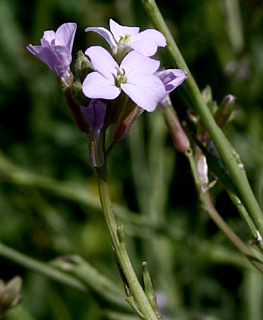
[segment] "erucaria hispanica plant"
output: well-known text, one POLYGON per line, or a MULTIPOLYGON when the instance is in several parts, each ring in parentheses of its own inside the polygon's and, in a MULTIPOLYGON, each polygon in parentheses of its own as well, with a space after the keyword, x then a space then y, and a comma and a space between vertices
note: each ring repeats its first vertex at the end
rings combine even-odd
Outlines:
POLYGON ((176 150, 185 154, 189 161, 196 188, 202 207, 231 241, 249 260, 253 265, 263 272, 263 240, 263 215, 248 182, 244 168, 239 157, 221 130, 233 108, 234 98, 230 95, 225 98, 219 107, 209 108, 210 102, 205 93, 200 92, 154 0, 142 0, 143 5, 157 30, 150 29, 140 32, 139 27, 127 27, 110 20, 110 31, 102 27, 89 27, 84 31, 97 33, 105 39, 109 46, 109 50, 98 46, 91 46, 84 52, 78 51, 74 73, 70 70, 73 43, 77 25, 73 23, 65 23, 55 31, 45 31, 40 46, 30 45, 26 48, 56 73, 68 105, 78 128, 88 136, 89 148, 89 163, 96 171, 102 209, 109 232, 114 252, 124 284, 127 301, 141 319, 161 319, 146 263, 143 263, 144 290, 133 269, 125 246, 123 226, 118 226, 112 209, 107 182, 107 161, 111 151, 117 143, 126 137, 133 123, 144 111, 153 112, 159 104, 176 150), (208 169, 223 184, 233 202, 248 226, 253 238, 249 248, 233 231, 222 218, 213 205, 209 195, 209 189, 213 183, 209 183, 208 169), (195 113, 190 116, 196 125, 195 136, 186 134, 187 127, 182 126, 172 105, 168 94, 183 83, 187 99, 195 113), (177 69, 160 70, 160 62, 153 57, 159 47, 166 47, 177 69), (112 130, 111 141, 107 146, 105 136, 112 130), (216 155, 211 153, 211 149, 216 150, 216 155))
POLYGON ((153 58, 158 48, 166 46, 166 40, 162 33, 153 29, 142 31, 137 27, 122 26, 110 19, 110 30, 100 27, 89 27, 84 31, 98 33, 110 44, 110 50, 97 46, 90 46, 85 52, 79 51, 77 55, 74 74, 71 70, 72 50, 77 25, 73 23, 66 23, 60 26, 56 32, 52 30, 45 31, 38 46, 30 44, 27 49, 53 70, 56 74, 69 107, 78 128, 88 136, 89 148, 89 163, 96 171, 102 209, 110 236, 114 252, 121 274, 126 294, 126 299, 140 318, 152 320, 161 318, 146 266, 143 262, 144 285, 143 289, 134 271, 125 247, 123 226, 118 226, 112 209, 107 182, 107 162, 110 152, 117 143, 126 137, 132 124, 143 111, 153 112, 161 101, 172 91, 185 81, 187 75, 180 69, 159 70, 161 62, 153 58), (112 130, 112 141, 106 146, 105 137, 109 130, 112 130))

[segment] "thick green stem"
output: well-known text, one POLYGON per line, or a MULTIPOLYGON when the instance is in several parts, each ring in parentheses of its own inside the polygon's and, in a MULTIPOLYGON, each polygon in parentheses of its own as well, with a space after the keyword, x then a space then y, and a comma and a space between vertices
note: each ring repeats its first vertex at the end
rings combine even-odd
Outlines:
POLYGON ((125 247, 124 239, 123 238, 123 234, 120 234, 120 230, 117 226, 114 214, 112 210, 111 202, 106 177, 106 166, 96 169, 98 181, 98 186, 100 195, 100 199, 103 212, 110 236, 112 243, 114 252, 128 285, 131 293, 139 307, 140 311, 143 315, 146 320, 157 320, 155 313, 146 296, 141 286, 133 269, 125 247))
POLYGON ((263 215, 249 184, 243 167, 238 158, 238 156, 221 130, 217 125, 213 117, 204 101, 196 83, 190 72, 162 16, 154 0, 141 0, 155 27, 163 33, 167 41, 167 48, 176 65, 186 73, 187 79, 184 84, 194 107, 200 117, 212 139, 225 165, 229 171, 236 185, 241 197, 241 201, 243 202, 251 216, 252 219, 261 235, 263 235, 263 215))

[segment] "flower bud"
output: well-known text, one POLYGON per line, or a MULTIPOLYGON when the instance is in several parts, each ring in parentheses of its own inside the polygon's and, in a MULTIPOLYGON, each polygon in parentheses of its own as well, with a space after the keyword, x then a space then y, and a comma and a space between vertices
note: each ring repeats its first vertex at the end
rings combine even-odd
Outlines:
POLYGON ((115 126, 113 132, 115 142, 116 141, 120 141, 126 137, 129 131, 131 126, 136 119, 143 111, 140 107, 139 107, 131 100, 129 100, 120 115, 115 126))
POLYGON ((71 86, 71 94, 72 98, 76 104, 81 105, 88 105, 88 104, 90 100, 83 94, 82 90, 82 86, 81 82, 75 80, 71 86))
POLYGON ((177 151, 182 152, 186 152, 190 147, 190 143, 188 138, 182 127, 175 111, 171 105, 167 103, 166 102, 163 106, 162 110, 163 116, 170 133, 172 140, 174 146, 177 151))
POLYGON ((224 126, 224 125, 227 121, 231 115, 234 109, 235 97, 232 95, 230 94, 226 96, 221 103, 214 116, 215 120, 217 124, 220 128, 224 126))
POLYGON ((196 125, 198 125, 200 120, 198 114, 197 116, 196 112, 191 109, 187 111, 187 116, 190 121, 196 125))
POLYGON ((206 104, 210 102, 211 100, 212 102, 212 91, 210 86, 208 84, 202 91, 202 96, 204 100, 204 101, 206 104))
POLYGON ((75 70, 78 77, 81 82, 83 82, 87 75, 89 73, 93 71, 94 71, 92 66, 89 60, 84 54, 82 51, 78 51, 75 66, 75 70))
MULTIPOLYGON (((231 115, 234 109, 235 97, 232 95, 230 94, 226 96, 221 103, 214 114, 214 118, 218 126, 221 128, 223 127, 231 115)), ((210 136, 208 132, 206 131, 203 136, 203 139, 201 140, 205 141, 210 139, 210 136)))
POLYGON ((22 284, 22 279, 17 276, 12 279, 6 284, 1 280, 0 281, 0 318, 2 318, 7 310, 16 306, 21 301, 22 297, 20 293, 22 284))

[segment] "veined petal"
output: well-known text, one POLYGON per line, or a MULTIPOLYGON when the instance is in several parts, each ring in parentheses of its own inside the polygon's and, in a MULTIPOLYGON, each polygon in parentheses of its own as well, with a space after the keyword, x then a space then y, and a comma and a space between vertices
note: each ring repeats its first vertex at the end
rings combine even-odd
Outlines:
POLYGON ((52 70, 55 72, 56 72, 56 66, 61 65, 61 64, 60 60, 57 57, 54 51, 47 47, 38 46, 34 46, 30 44, 30 45, 27 46, 27 48, 32 54, 36 56, 43 62, 52 70))
POLYGON ((111 19, 110 18, 109 24, 111 32, 113 35, 116 41, 119 42, 120 38, 125 36, 128 35, 133 36, 139 33, 140 28, 138 27, 134 27, 122 26, 118 24, 118 23, 111 19))
POLYGON ((105 78, 103 75, 98 72, 93 72, 88 74, 84 81, 82 86, 82 90, 85 96, 92 99, 105 99, 112 100, 116 98, 120 93, 121 89, 115 86, 114 82, 112 82, 105 78))
POLYGON ((156 73, 156 74, 158 77, 163 83, 165 87, 166 93, 169 93, 175 89, 183 83, 187 78, 184 72, 180 69, 168 69, 156 73))
POLYGON ((138 106, 147 111, 150 112, 154 111, 159 101, 163 99, 165 95, 165 89, 163 84, 161 80, 156 76, 148 74, 142 74, 138 73, 138 74, 131 75, 126 83, 121 85, 122 89, 138 106))
POLYGON ((58 28, 56 32, 55 45, 58 46, 66 46, 70 53, 71 53, 73 45, 73 43, 77 27, 77 24, 75 23, 64 23, 58 28))
POLYGON ((59 63, 55 64, 54 66, 55 72, 59 75, 57 76, 62 77, 68 68, 65 68, 65 66, 69 66, 70 65, 72 61, 72 57, 71 53, 67 49, 66 51, 64 46, 56 46, 55 48, 54 46, 54 51, 55 51, 58 61, 63 61, 63 64, 59 63))
POLYGON ((93 46, 88 48, 85 52, 85 54, 89 57, 94 68, 96 70, 102 74, 103 76, 114 84, 114 74, 116 77, 118 65, 116 61, 115 61, 108 51, 103 48, 99 46, 93 46))
POLYGON ((117 42, 114 37, 112 33, 106 29, 102 27, 89 27, 85 29, 85 32, 89 32, 91 31, 97 33, 103 37, 108 43, 113 51, 115 52, 117 49, 117 42))
POLYGON ((120 68, 125 70, 125 74, 128 78, 134 73, 141 73, 152 74, 159 68, 160 62, 158 61, 141 55, 135 51, 132 51, 125 56, 121 63, 120 68))

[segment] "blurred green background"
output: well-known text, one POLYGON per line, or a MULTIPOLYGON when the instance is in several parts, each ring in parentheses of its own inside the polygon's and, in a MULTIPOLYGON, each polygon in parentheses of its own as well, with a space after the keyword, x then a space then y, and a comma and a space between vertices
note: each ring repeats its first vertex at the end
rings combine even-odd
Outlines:
MULTIPOLYGON (((77 22, 78 26, 73 51, 73 62, 78 50, 84 50, 91 45, 108 45, 99 35, 83 32, 87 26, 107 26, 110 17, 124 25, 139 26, 142 30, 152 26, 139 0, 106 0, 102 1, 82 0, 29 0, 25 2, 14 0, 0 0, 0 7, 0 186, 0 242, 40 261, 49 261, 66 254, 78 254, 121 287, 121 282, 112 252, 109 239, 99 207, 95 175, 88 162, 88 140, 75 126, 54 74, 25 48, 30 43, 38 45, 44 30, 51 29, 56 30, 63 22, 77 22), (74 194, 58 191, 65 183, 73 183, 74 194)), ((147 260, 157 293, 162 298, 161 307, 164 316, 171 319, 222 319, 263 320, 263 281, 261 275, 250 267, 203 212, 199 206, 187 160, 180 154, 175 153, 159 110, 151 114, 143 114, 134 124, 128 138, 113 149, 109 164, 109 178, 113 202, 119 204, 118 221, 124 224, 128 250, 137 273, 141 273, 140 266, 142 261, 147 260)), ((263 6, 261 0, 247 0, 173 1, 163 0, 157 2, 200 88, 211 85, 214 99, 219 103, 228 94, 233 94, 238 101, 235 114, 224 130, 244 162, 253 189, 262 206, 263 164, 263 89, 263 6)), ((19 274, 24 280, 22 292, 24 298, 21 305, 6 315, 7 319, 71 320, 108 319, 130 319, 127 315, 122 318, 111 311, 126 312, 107 303, 91 290, 86 293, 62 285, 6 259, 0 251, 0 278, 6 281, 19 274)), ((218 211, 245 242, 250 240, 248 230, 222 188, 218 183, 211 192, 218 211)), ((186 108, 176 92, 171 96, 182 121, 186 118, 186 108)), ((165 49, 160 49, 158 55, 165 67, 173 67, 165 49)))

